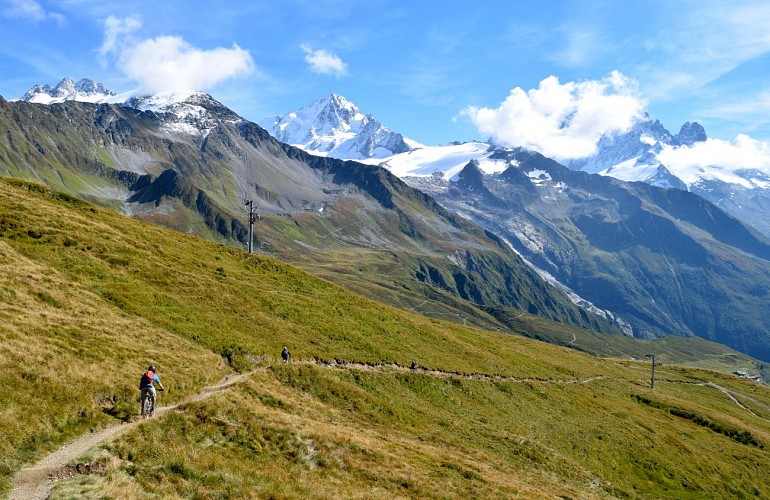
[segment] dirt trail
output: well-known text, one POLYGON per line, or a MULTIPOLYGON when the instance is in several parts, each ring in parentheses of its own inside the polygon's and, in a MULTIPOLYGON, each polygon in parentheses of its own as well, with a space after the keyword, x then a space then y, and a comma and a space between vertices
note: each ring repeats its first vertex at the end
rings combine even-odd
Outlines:
POLYGON ((760 407, 770 411, 770 406, 767 405, 751 397, 735 391, 730 390, 726 388, 711 382, 705 382, 699 385, 702 385, 712 387, 717 389, 724 393, 733 403, 755 416, 759 418, 764 418, 753 411, 748 407, 739 401, 737 397, 740 397, 755 404, 760 407))
MULTIPOLYGON (((48 498, 55 482, 75 475, 76 471, 69 464, 95 446, 129 430, 146 421, 137 420, 132 422, 116 425, 91 434, 85 435, 53 452, 32 466, 21 470, 14 477, 9 500, 44 500, 48 498)), ((366 371, 419 373, 439 378, 496 381, 508 381, 528 383, 584 384, 603 379, 603 376, 568 379, 551 379, 523 378, 484 374, 464 374, 420 367, 413 368, 394 364, 370 364, 338 361, 330 364, 312 360, 296 360, 300 364, 311 364, 333 369, 346 369, 366 371)), ((186 403, 203 400, 215 392, 220 391, 244 379, 254 372, 228 376, 218 384, 205 388, 199 393, 173 405, 157 408, 156 416, 163 415, 186 403)))
POLYGON ((600 375, 584 378, 555 379, 518 377, 479 373, 463 373, 425 368, 418 365, 413 368, 393 363, 370 364, 355 362, 337 361, 330 363, 325 363, 314 360, 302 360, 296 362, 304 364, 311 364, 332 369, 346 369, 364 371, 417 373, 445 379, 494 381, 503 381, 523 383, 583 384, 606 378, 600 375))
MULTIPOLYGON (((67 469, 68 464, 76 459, 98 444, 127 431, 146 421, 142 419, 131 422, 116 425, 91 434, 84 435, 72 442, 53 452, 32 466, 21 470, 15 475, 9 500, 44 500, 48 498, 56 480, 65 478, 74 475, 73 469, 67 469)), ((183 404, 204 399, 216 392, 224 389, 248 377, 250 373, 238 375, 230 375, 214 386, 206 387, 199 393, 175 404, 170 406, 159 407, 156 412, 156 417, 165 414, 183 404)))

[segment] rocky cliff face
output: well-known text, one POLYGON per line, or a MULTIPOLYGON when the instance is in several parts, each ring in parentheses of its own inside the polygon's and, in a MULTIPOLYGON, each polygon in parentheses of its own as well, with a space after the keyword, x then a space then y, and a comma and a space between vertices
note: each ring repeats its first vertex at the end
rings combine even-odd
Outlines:
POLYGON ((686 122, 681 128, 679 133, 674 136, 671 141, 671 144, 675 146, 692 146, 698 142, 703 142, 707 140, 707 135, 705 130, 701 125, 696 122, 686 122))

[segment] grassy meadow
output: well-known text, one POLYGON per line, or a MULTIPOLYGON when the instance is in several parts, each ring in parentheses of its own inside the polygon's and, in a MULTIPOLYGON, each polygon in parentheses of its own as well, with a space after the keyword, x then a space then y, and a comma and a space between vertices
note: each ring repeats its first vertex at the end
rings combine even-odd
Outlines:
MULTIPOLYGON (((234 372, 251 372, 243 383, 150 421, 91 451, 82 461, 103 463, 102 472, 57 483, 52 498, 371 498, 566 497, 571 498, 644 497, 701 498, 770 496, 766 475, 770 461, 770 391, 765 387, 715 371, 675 366, 677 359, 698 364, 684 342, 667 344, 668 359, 658 370, 655 392, 649 389, 649 362, 631 360, 620 344, 605 348, 627 359, 603 359, 533 339, 481 330, 409 313, 368 300, 278 261, 132 220, 29 182, 0 178, 0 382, 5 389, 0 397, 0 492, 8 491, 13 473, 78 435, 130 419, 138 409, 136 382, 146 364, 155 363, 168 390, 162 402, 175 403, 234 372), (282 345, 288 345, 295 359, 288 366, 275 362, 282 345), (406 369, 414 359, 420 369, 406 369)), ((522 314, 522 332, 531 337, 553 335, 566 345, 595 336, 522 314)), ((718 349, 702 351, 709 367, 723 369, 751 360, 718 349)), ((631 355, 640 358, 653 344, 647 344, 631 355)))

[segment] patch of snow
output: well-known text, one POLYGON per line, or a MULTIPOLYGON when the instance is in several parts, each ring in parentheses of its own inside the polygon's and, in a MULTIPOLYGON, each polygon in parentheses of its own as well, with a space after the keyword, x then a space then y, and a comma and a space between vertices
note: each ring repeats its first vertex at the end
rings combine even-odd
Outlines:
POLYGON ((552 180, 550 174, 544 170, 536 169, 529 172, 526 172, 526 174, 534 183, 538 184, 543 182, 552 180))
POLYGON ((655 176, 658 171, 659 163, 646 163, 640 161, 641 157, 635 157, 599 172, 600 175, 608 176, 629 182, 634 182, 638 181, 645 182, 655 176))
MULTIPOLYGON (((152 111, 158 113, 168 112, 170 107, 176 104, 183 103, 188 100, 194 95, 203 93, 198 91, 187 90, 183 91, 166 92, 148 96, 133 95, 134 99, 126 100, 125 104, 141 111, 152 111)), ((192 113, 196 112, 200 113, 200 110, 191 110, 192 113)))
POLYGON ((550 273, 536 266, 528 260, 507 240, 503 237, 503 242, 546 282, 559 290, 567 296, 573 304, 585 310, 598 316, 609 320, 619 327, 625 336, 633 337, 633 329, 631 325, 615 314, 608 310, 601 309, 589 301, 583 298, 566 285, 562 283, 550 273))
POLYGON ((472 160, 478 160, 480 169, 486 173, 501 172, 508 166, 505 161, 489 160, 489 144, 478 142, 468 142, 470 143, 455 144, 443 146, 427 146, 411 151, 395 155, 382 162, 371 159, 361 161, 371 164, 378 164, 388 169, 395 175, 401 178, 406 177, 428 177, 437 172, 443 173, 443 178, 452 179, 472 160))

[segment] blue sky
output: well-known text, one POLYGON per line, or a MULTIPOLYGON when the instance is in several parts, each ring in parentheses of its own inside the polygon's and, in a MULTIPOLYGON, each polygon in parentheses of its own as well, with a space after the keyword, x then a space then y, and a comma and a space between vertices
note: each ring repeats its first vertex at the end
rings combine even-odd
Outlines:
POLYGON ((646 110, 675 134, 684 121, 699 121, 711 136, 729 142, 742 133, 762 142, 754 148, 766 152, 770 133, 770 3, 762 1, 697 0, 661 1, 485 1, 307 0, 211 2, 165 0, 114 2, 83 0, 0 0, 0 96, 18 98, 34 83, 56 84, 62 77, 91 78, 118 92, 142 87, 154 91, 183 86, 206 91, 244 117, 254 121, 293 110, 336 91, 391 128, 425 144, 440 144, 455 140, 485 139, 500 133, 512 117, 548 113, 558 95, 569 97, 572 106, 583 99, 594 99, 590 114, 597 120, 622 121, 646 110), (544 102, 533 105, 537 94, 544 102))

